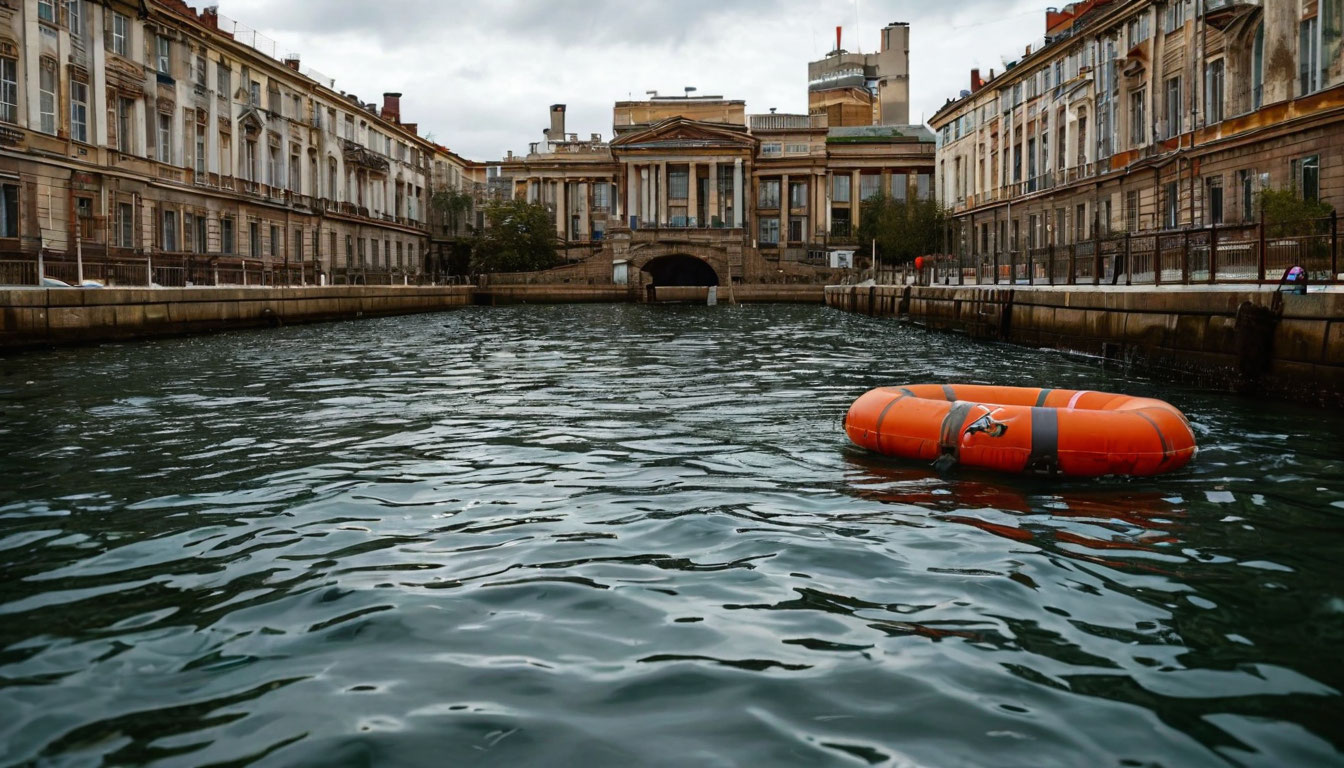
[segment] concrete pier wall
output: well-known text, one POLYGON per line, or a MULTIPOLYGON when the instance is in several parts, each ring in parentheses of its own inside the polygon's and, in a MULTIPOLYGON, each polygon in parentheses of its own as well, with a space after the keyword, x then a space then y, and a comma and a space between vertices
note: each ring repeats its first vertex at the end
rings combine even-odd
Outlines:
POLYGON ((964 333, 972 337, 1082 352, 1132 365, 1136 370, 1211 387, 1321 405, 1344 406, 1344 293, 1331 292, 1291 295, 1261 289, 1169 290, 1132 291, 1006 287, 832 286, 826 288, 826 304, 839 309, 877 316, 899 317, 930 328, 964 333))
POLYGON ((0 350, 170 335, 178 335, 372 316, 429 312, 471 304, 473 288, 466 286, 417 287, 336 286, 299 288, 71 289, 0 289, 0 350))

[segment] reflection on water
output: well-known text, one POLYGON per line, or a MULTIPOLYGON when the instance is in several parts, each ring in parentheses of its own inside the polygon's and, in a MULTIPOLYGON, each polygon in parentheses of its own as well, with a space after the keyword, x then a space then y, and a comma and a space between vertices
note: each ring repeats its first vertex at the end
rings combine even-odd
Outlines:
POLYGON ((1052 353, 983 344, 812 307, 505 307, 26 355, 0 361, 0 764, 225 764, 958 765, 1319 765, 1344 763, 1338 650, 1344 631, 1342 416, 1157 385, 1052 353), (1118 390, 1170 399, 1191 417, 1203 450, 1189 469, 1157 479, 1049 482, 966 472, 945 476, 848 447, 838 421, 853 398, 872 386, 923 380, 1118 390))

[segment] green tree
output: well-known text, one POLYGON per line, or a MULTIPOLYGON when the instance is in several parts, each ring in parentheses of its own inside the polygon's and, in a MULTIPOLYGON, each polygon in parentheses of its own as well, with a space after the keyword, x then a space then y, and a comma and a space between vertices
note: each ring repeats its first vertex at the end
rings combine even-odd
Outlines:
POLYGON ((447 187, 442 187, 435 190, 430 196, 430 205, 433 211, 437 214, 439 223, 444 226, 445 233, 451 232, 456 234, 462 216, 473 208, 474 199, 470 194, 447 187))
POLYGON ((868 244, 876 240, 878 253, 883 262, 891 264, 909 262, 919 256, 940 252, 943 248, 944 229, 948 220, 945 209, 934 200, 896 200, 880 193, 862 202, 858 233, 861 243, 868 244))
POLYGON ((1321 200, 1305 200, 1291 190, 1285 189, 1278 190, 1266 189, 1258 194, 1258 204, 1264 215, 1267 237, 1287 237, 1320 234, 1329 230, 1323 220, 1328 218, 1333 211, 1333 207, 1321 200))
POLYGON ((554 220, 551 213, 545 206, 520 199, 491 202, 485 209, 486 230, 478 234, 473 246, 471 268, 473 273, 531 271, 551 268, 559 263, 554 220))

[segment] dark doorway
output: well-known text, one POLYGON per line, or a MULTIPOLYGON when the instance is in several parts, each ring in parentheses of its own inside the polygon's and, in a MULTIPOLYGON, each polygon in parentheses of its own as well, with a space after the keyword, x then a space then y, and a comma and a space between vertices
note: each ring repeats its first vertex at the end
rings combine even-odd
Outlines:
POLYGON ((652 280, 651 284, 661 286, 714 286, 719 284, 718 275, 710 265, 698 258, 682 255, 674 255, 656 258, 644 266, 644 271, 648 272, 652 280))

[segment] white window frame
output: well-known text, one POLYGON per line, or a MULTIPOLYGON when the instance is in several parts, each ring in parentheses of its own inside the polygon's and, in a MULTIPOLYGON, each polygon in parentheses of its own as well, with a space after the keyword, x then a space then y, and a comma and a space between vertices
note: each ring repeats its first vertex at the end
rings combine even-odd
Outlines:
POLYGON ((111 47, 113 53, 123 56, 127 55, 129 40, 129 18, 121 13, 112 12, 112 20, 111 47))
POLYGON ((171 40, 164 35, 160 34, 156 36, 156 55, 155 60, 157 72, 164 75, 171 76, 171 40))
POLYGON ((87 83, 71 79, 70 84, 70 123, 71 139, 83 143, 88 143, 89 139, 88 108, 88 96, 89 88, 87 83))
POLYGON ((172 144, 172 116, 166 113, 159 112, 157 116, 156 131, 156 158, 159 163, 171 164, 173 159, 172 144))
POLYGON ((18 94, 17 71, 17 60, 9 57, 0 57, 0 122, 18 123, 18 94))
POLYGON ((39 130, 50 135, 56 135, 57 131, 56 122, 57 76, 56 63, 50 59, 42 58, 39 64, 39 105, 40 117, 39 130))

